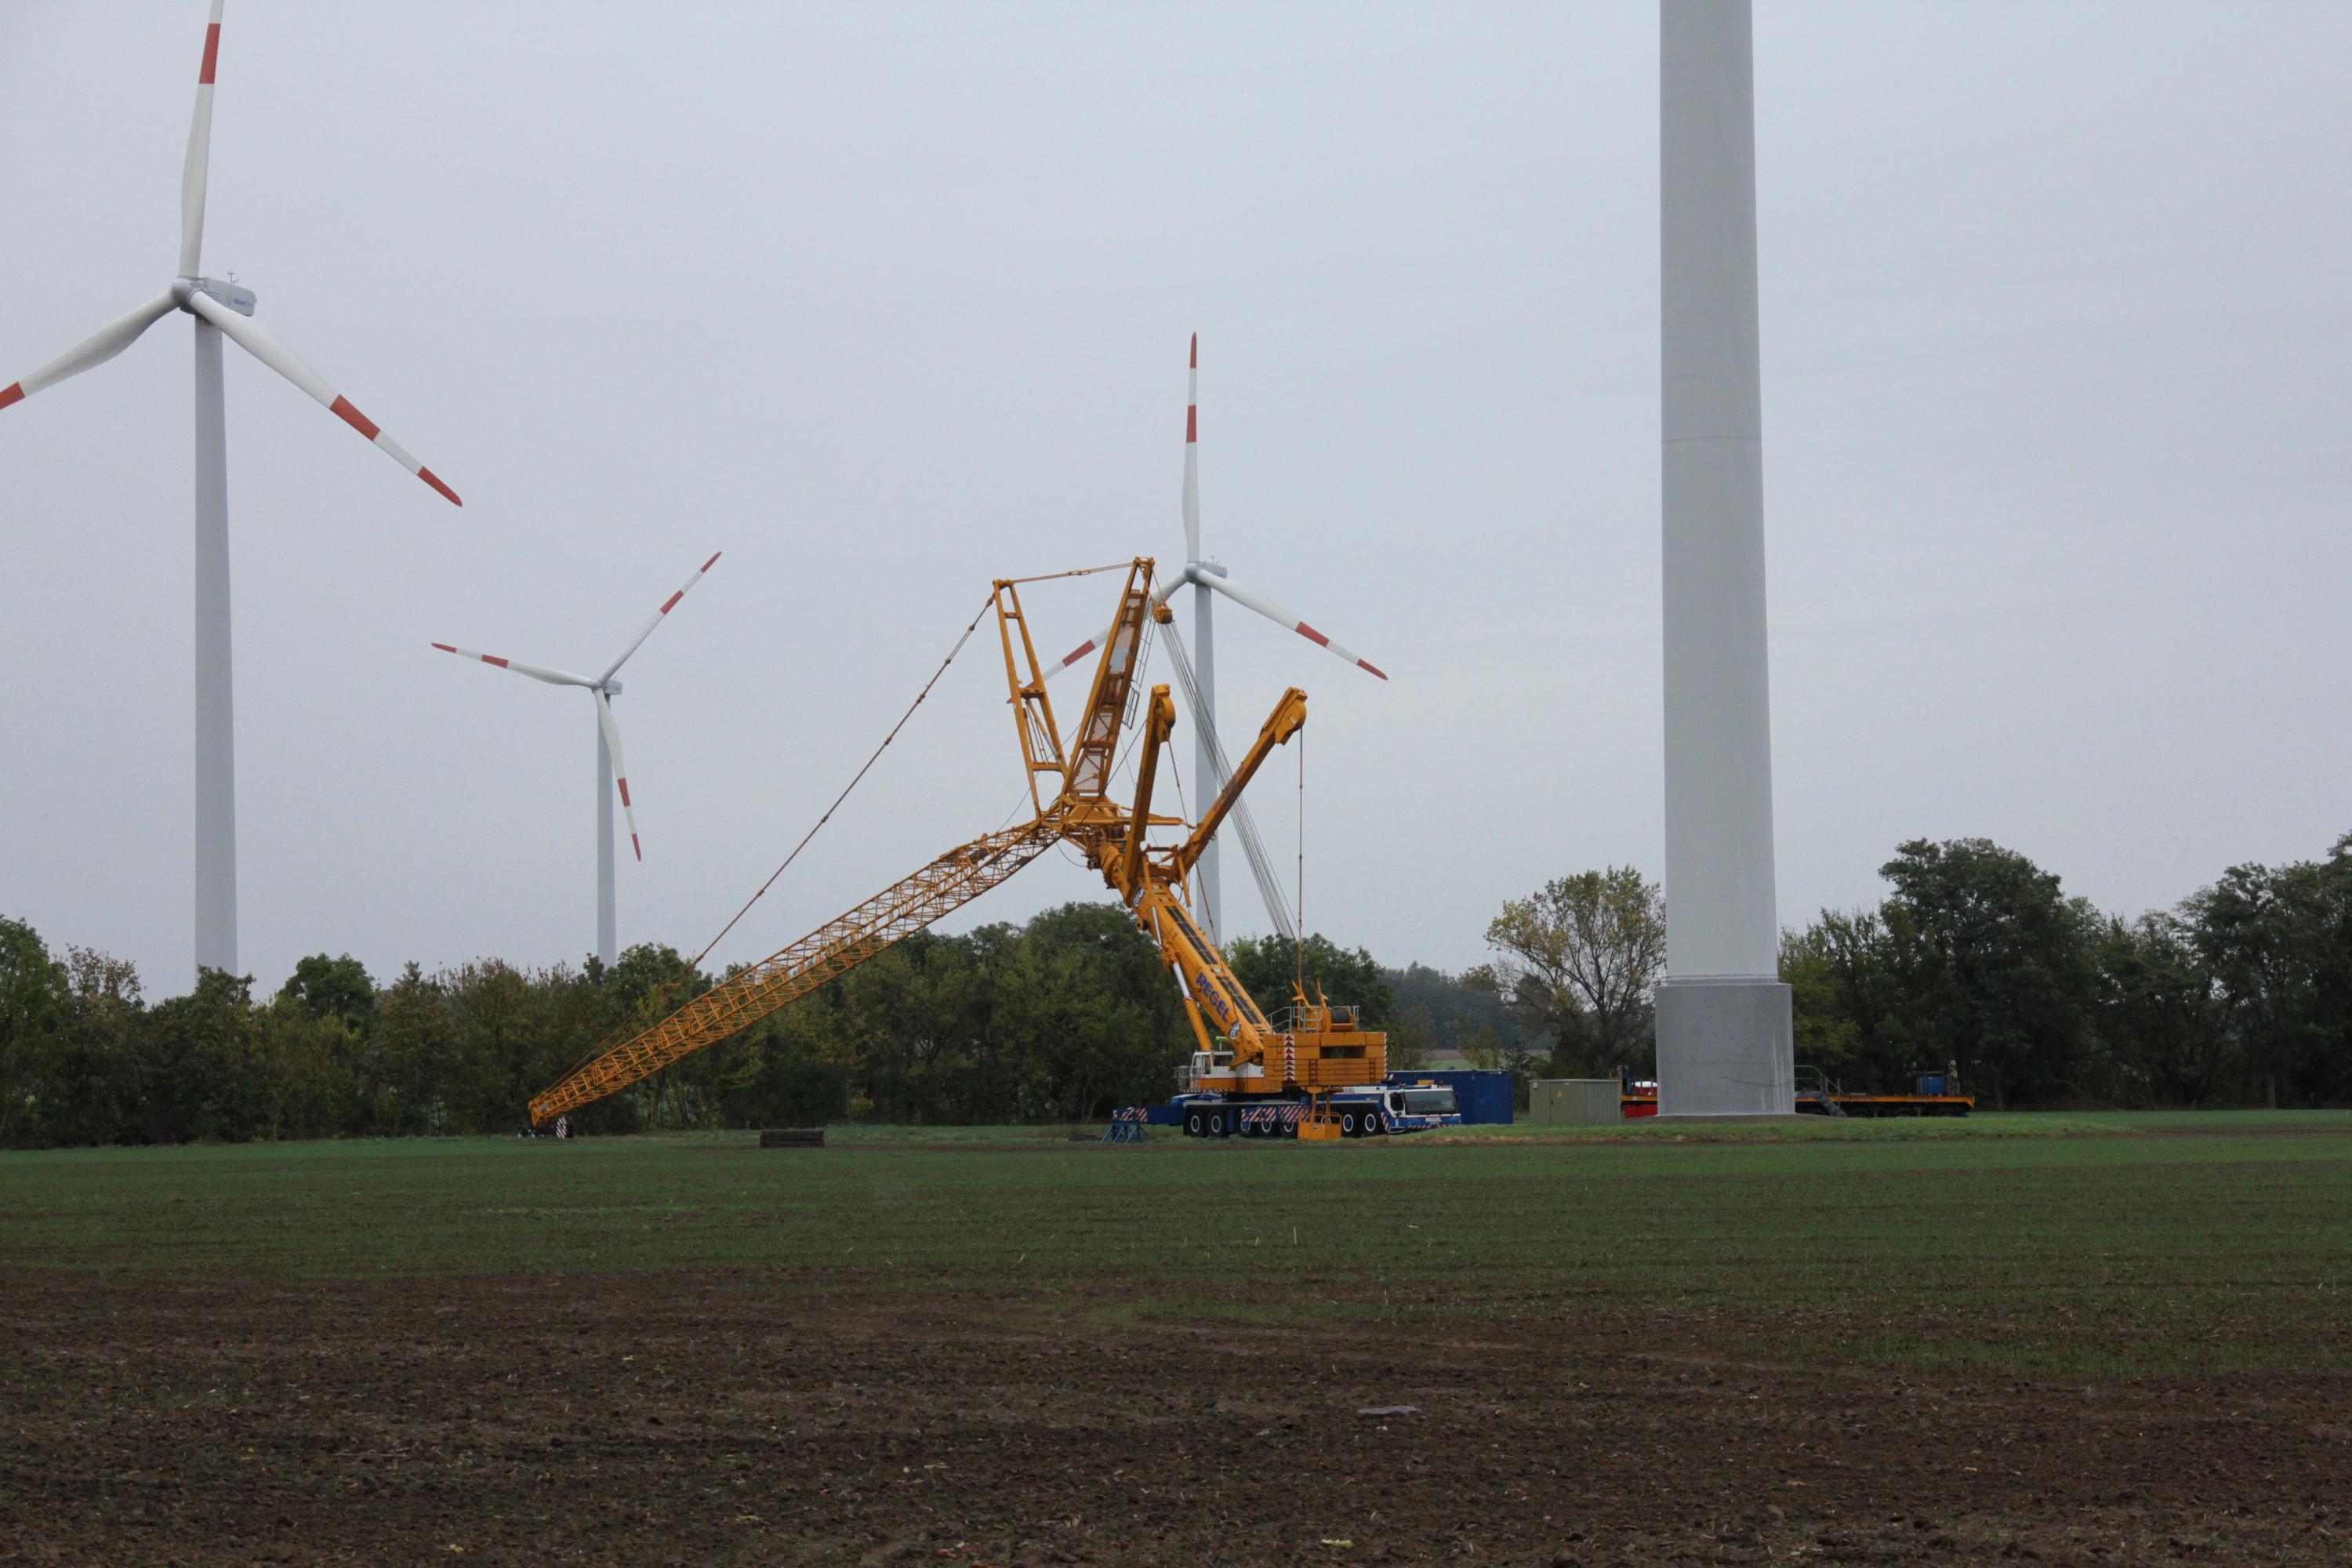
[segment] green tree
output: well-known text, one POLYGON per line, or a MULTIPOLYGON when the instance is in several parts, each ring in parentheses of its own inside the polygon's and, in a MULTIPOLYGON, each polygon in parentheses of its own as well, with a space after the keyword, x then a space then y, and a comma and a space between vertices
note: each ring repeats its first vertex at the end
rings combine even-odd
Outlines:
POLYGON ((140 984, 133 964, 88 948, 68 947, 65 963, 68 980, 69 1039, 60 1068, 47 1134, 50 1142, 78 1146, 129 1142, 140 1137, 140 1059, 145 1020, 140 984))
POLYGON ((360 1117, 362 1036, 339 1010, 313 1012, 301 997, 282 993, 268 1005, 254 1011, 253 1041, 264 1083, 267 1114, 263 1131, 271 1139, 327 1137, 349 1131, 360 1117))
POLYGON ((69 1041, 68 981, 65 965, 55 960, 30 924, 0 917, 0 1147, 36 1144, 49 1142, 60 1108, 58 1103, 69 1041))
POLYGON ((1654 1058, 1653 992, 1664 960, 1665 928, 1662 893, 1633 867, 1614 867, 1553 879, 1528 899, 1509 900, 1486 931, 1486 943, 1498 953, 1494 963, 1473 971, 1465 978, 1493 991, 1514 1014, 1553 1042, 1552 1070, 1571 1076, 1604 1076, 1622 1064, 1645 1070, 1654 1058))
POLYGON ((1355 1006, 1365 1027, 1386 1028, 1395 1017, 1394 997, 1385 972, 1364 948, 1343 949, 1320 933, 1310 933, 1297 947, 1276 935, 1235 938, 1223 948, 1229 966, 1249 994, 1270 1016, 1291 1005, 1295 985, 1303 978, 1305 991, 1310 1001, 1325 995, 1333 1005, 1355 1006))
POLYGON ((446 1107, 457 1058, 446 990, 438 979, 425 977, 419 965, 411 961, 395 982, 379 994, 374 1022, 360 1060, 358 1129, 385 1135, 422 1135, 451 1131, 446 1107))
POLYGON ((249 978, 205 968, 192 994, 163 1002, 143 1016, 138 1079, 142 1131, 148 1142, 173 1143, 199 1141, 245 1141, 267 1132, 269 1114, 268 1086, 256 1048, 249 978))
POLYGON ((1829 932, 1819 923, 1801 930, 1783 930, 1780 948, 1780 979, 1791 988, 1794 1055, 1799 1063, 1815 1067, 1841 1081, 1851 1066, 1860 1065, 1863 1058, 1861 1031, 1847 974, 1829 932))
POLYGON ((373 1009, 376 987, 363 965, 348 952, 335 959, 321 953, 299 960, 293 973, 277 994, 281 999, 299 1005, 312 1018, 334 1015, 356 1028, 362 1026, 373 1009))
POLYGON ((2134 921, 2111 917, 2100 933, 2094 952, 2099 982, 2095 1017, 2100 1040, 2127 1098, 2147 1104, 2205 1106, 2234 1087, 2239 1066, 2226 1004, 2217 993, 2212 974, 2196 950, 2192 927, 2177 915, 2151 911, 2134 921))
POLYGON ((2352 1097, 2352 834, 2337 841, 2326 860, 2274 867, 2237 866, 2180 906, 2193 949, 2210 973, 2255 1089, 2264 1103, 2275 1108, 2284 1100, 2331 1104, 2352 1097))
POLYGON ((1885 910, 1890 924, 1899 920, 1917 933, 1920 961, 1907 985, 1917 1045, 1932 1061, 1957 1063, 1964 1080, 1989 1095, 1995 1106, 2095 1095, 2098 1086, 2086 1078, 2089 1012, 2096 986, 2090 943, 2098 921, 2085 902, 2064 896, 2057 875, 2044 871, 2024 856, 1978 837, 1940 842, 1909 840, 1880 871, 1895 887, 1885 910))

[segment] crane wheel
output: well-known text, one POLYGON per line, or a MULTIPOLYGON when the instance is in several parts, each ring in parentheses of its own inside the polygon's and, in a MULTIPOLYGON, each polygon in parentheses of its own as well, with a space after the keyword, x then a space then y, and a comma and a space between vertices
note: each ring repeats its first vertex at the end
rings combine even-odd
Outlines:
POLYGON ((1206 1135, 1204 1119, 1202 1113, 1197 1110, 1187 1110, 1184 1129, 1187 1136, 1201 1137, 1206 1135))
POLYGON ((1357 1113, 1352 1110, 1342 1111, 1341 1120, 1342 1137, 1355 1137, 1360 1135, 1360 1131, 1357 1113))

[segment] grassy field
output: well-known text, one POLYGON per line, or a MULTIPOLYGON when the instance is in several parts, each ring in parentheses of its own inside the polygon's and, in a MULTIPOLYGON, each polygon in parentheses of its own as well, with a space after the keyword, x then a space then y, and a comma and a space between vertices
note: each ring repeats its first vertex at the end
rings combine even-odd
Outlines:
POLYGON ((0 1258, 15 1268, 262 1280, 745 1270, 803 1300, 924 1293, 1059 1304, 1056 1310, 1192 1322, 1385 1322, 1404 1332, 1544 1316, 1650 1314, 1717 1326, 1727 1353, 2095 1379, 2263 1370, 2352 1373, 2352 1114, 2034 1117, 1709 1129, 1635 1125, 1581 1136, 1524 1127, 1324 1147, 1159 1139, 1139 1149, 1073 1143, 1061 1130, 835 1129, 824 1151, 759 1151, 748 1134, 530 1142, 489 1139, 0 1154, 0 1258))

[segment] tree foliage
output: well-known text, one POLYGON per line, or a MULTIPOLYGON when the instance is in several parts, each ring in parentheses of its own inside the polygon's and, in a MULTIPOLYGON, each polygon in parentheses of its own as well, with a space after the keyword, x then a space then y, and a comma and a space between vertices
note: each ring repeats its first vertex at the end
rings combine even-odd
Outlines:
POLYGON ((1632 867, 1613 867, 1556 879, 1527 899, 1508 900, 1486 931, 1486 941, 1498 956, 1466 977, 1495 994, 1510 1012, 1551 1042, 1549 1069, 1561 1076, 1606 1076, 1622 1065, 1645 1069, 1654 1058, 1653 992, 1664 961, 1664 907, 1659 888, 1632 867))
POLYGON ((1798 1055, 1858 1089, 1899 1090, 1920 1070, 1957 1066, 1965 1085, 1991 1105, 2116 1104, 2154 1106, 2352 1104, 2352 834, 2318 861, 2234 867, 2173 909, 2129 918, 2099 915, 2023 855, 1980 839, 1906 842, 1882 870, 1894 889, 1876 910, 1830 912, 1782 939, 1782 978, 1793 987, 1798 1055))
MULTIPOLYGON (((0 1142, 36 1145, 354 1135, 424 1135, 516 1130, 530 1096, 616 1038, 649 1023, 712 984, 671 948, 633 947, 614 964, 530 971, 488 959, 428 973, 414 963, 381 985, 351 956, 310 956, 268 1000, 256 1000, 249 980, 206 972, 192 994, 147 1006, 130 965, 78 949, 59 962, 23 922, 0 921, 0 1142)), ((914 1122, 1057 1121, 1097 1119, 1115 1106, 1164 1098, 1191 1038, 1179 994, 1154 947, 1117 907, 1074 903, 1018 925, 989 925, 956 937, 922 932, 761 1024, 574 1116, 583 1131, 814 1123, 853 1115, 914 1122)), ((1369 956, 1317 938, 1309 956, 1338 998, 1370 974, 1372 1005, 1385 1009, 1387 994, 1369 956)))
POLYGON ((1310 933, 1296 945, 1274 935, 1237 938, 1225 945, 1224 953, 1236 977, 1270 1016, 1293 1004, 1295 988, 1301 984, 1309 1002, 1326 997, 1331 1004, 1353 1005, 1365 1027, 1386 1028, 1396 1019, 1395 997, 1387 974, 1365 949, 1344 950, 1321 933, 1310 933))

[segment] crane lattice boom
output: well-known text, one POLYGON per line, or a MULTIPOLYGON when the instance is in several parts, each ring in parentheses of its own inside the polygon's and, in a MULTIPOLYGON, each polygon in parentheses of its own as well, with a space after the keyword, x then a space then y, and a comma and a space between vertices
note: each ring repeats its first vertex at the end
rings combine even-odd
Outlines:
POLYGON ((732 1035, 823 985, 1005 880, 1061 837, 1058 826, 1033 821, 982 837, 941 856, 882 892, 775 954, 732 975, 634 1037, 576 1069, 530 1102, 532 1122, 542 1126, 559 1115, 630 1086, 683 1057, 732 1035))

